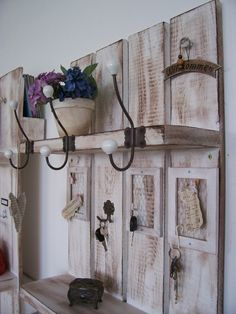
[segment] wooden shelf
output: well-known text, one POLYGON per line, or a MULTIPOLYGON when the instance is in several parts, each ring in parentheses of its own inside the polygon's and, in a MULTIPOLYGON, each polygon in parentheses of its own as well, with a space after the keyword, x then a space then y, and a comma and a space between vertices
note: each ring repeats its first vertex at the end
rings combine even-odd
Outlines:
MULTIPOLYGON (((182 126, 164 125, 159 125, 146 128, 146 143, 147 145, 145 149, 178 149, 212 147, 219 147, 220 139, 219 132, 217 131, 199 128, 182 126)), ((87 135, 85 136, 76 136, 75 143, 76 151, 92 152, 101 149, 102 142, 107 139, 112 139, 116 140, 120 149, 124 148, 124 131, 122 130, 87 135)), ((61 138, 56 138, 54 139, 40 140, 34 142, 34 149, 35 153, 39 153, 41 146, 47 145, 50 147, 53 153, 63 153, 63 144, 61 138)), ((19 149, 23 154, 25 151, 25 145, 24 142, 19 149)))
POLYGON ((21 289, 21 298, 27 303, 31 305, 38 311, 45 314, 61 313, 66 314, 89 314, 93 313, 100 314, 119 314, 123 313, 128 314, 144 314, 144 312, 115 298, 108 294, 104 294, 103 298, 103 302, 98 304, 98 309, 94 309, 92 304, 86 304, 74 305, 70 307, 68 302, 67 295, 69 284, 75 277, 68 274, 59 276, 53 277, 25 284, 21 289))
POLYGON ((16 275, 12 273, 9 270, 2 275, 0 277, 0 291, 6 291, 12 289, 16 287, 17 281, 16 275))

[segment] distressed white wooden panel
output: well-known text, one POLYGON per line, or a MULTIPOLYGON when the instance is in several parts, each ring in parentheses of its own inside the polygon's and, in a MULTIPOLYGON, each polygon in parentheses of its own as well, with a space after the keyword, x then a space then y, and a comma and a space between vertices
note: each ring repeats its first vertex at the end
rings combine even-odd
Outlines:
MULTIPOLYGON (((181 259, 182 271, 179 280, 179 292, 180 296, 177 304, 175 304, 175 294, 173 290, 173 282, 170 278, 170 300, 169 298, 170 313, 180 314, 195 313, 201 313, 203 308, 205 313, 217 313, 217 305, 218 291, 217 287, 218 265, 218 254, 212 254, 191 249, 181 247, 181 259)), ((215 149, 210 150, 206 149, 205 150, 175 151, 171 151, 171 166, 173 167, 188 168, 193 167, 192 170, 201 167, 201 172, 204 173, 217 167, 219 163, 219 150, 215 149)), ((212 217, 209 211, 210 219, 212 219, 213 227, 217 229, 215 241, 217 242, 218 234, 218 225, 217 220, 214 219, 214 215, 218 216, 218 207, 212 217)), ((219 184, 218 179, 215 179, 214 185, 219 184)), ((215 198, 217 199, 219 193, 215 191, 215 198)), ((169 269, 171 261, 169 259, 167 269, 169 269)), ((172 239, 168 238, 169 246, 172 239)), ((170 220, 169 222, 168 229, 170 228, 170 220)), ((170 180, 168 184, 172 184, 170 180)))
POLYGON ((90 180, 89 171, 91 164, 91 155, 80 155, 71 157, 68 172, 68 200, 71 199, 71 191, 71 186, 69 176, 71 171, 84 169, 87 177, 86 183, 84 187, 84 202, 85 206, 84 210, 86 214, 81 218, 80 216, 76 216, 68 221, 69 253, 68 251, 69 259, 69 272, 73 275, 77 277, 91 277, 90 260, 91 255, 90 240, 90 221, 88 220, 90 216, 90 187, 91 183, 90 180), (86 219, 83 217, 86 216, 86 219))
POLYGON ((15 293, 16 293, 14 289, 12 289, 7 291, 1 292, 0 293, 0 313, 3 314, 15 314, 19 313, 17 307, 15 303, 16 298, 15 293))
MULTIPOLYGON (((164 167, 164 153, 160 151, 158 152, 137 152, 131 169, 125 173, 126 180, 125 181, 126 198, 125 209, 126 232, 127 254, 127 264, 124 264, 124 281, 127 287, 127 302, 139 308, 148 313, 162 313, 163 301, 163 261, 164 247, 163 238, 159 236, 162 234, 162 207, 163 209, 161 169, 159 169, 164 167), (135 203, 133 191, 132 179, 132 175, 136 175, 141 173, 142 170, 144 174, 153 175, 155 184, 153 187, 152 195, 146 195, 149 200, 150 196, 154 203, 154 228, 150 228, 139 226, 138 230, 134 232, 134 237, 132 241, 132 233, 129 232, 129 225, 132 203, 135 203)), ((146 205, 152 207, 152 203, 147 200, 146 205)), ((145 208, 148 212, 151 208, 145 208)))
MULTIPOLYGON (((178 239, 176 228, 180 222, 178 222, 179 212, 181 208, 177 206, 181 204, 178 202, 179 188, 178 179, 204 180, 206 183, 206 191, 205 189, 206 199, 200 198, 200 207, 205 207, 206 213, 204 217, 203 228, 194 232, 185 234, 178 228, 180 245, 182 247, 186 247, 204 252, 216 254, 217 252, 218 228, 218 194, 219 182, 218 169, 208 168, 201 169, 199 168, 169 168, 168 175, 168 218, 169 226, 168 230, 170 243, 177 245, 177 237, 178 239), (205 203, 203 206, 203 200, 205 203)), ((184 231, 185 220, 183 219, 183 225, 182 226, 184 231)))
POLYGON ((218 168, 219 166, 219 149, 202 149, 200 150, 177 150, 171 154, 171 163, 172 167, 182 167, 184 168, 189 167, 198 168, 196 167, 218 168))
MULTIPOLYGON (((107 156, 103 154, 96 154, 94 164, 94 177, 93 175, 94 187, 93 212, 95 224, 92 236, 95 243, 95 260, 94 262, 95 276, 103 281, 107 291, 120 297, 122 294, 122 219, 123 215, 122 196, 122 173, 115 170, 111 165, 107 156), (95 231, 99 226, 99 222, 96 217, 97 215, 102 218, 106 218, 103 209, 104 204, 108 199, 114 204, 115 210, 114 215, 112 218, 114 222, 108 224, 109 233, 108 250, 106 253, 100 241, 95 239, 95 231)), ((118 153, 114 155, 115 162, 120 165, 122 164, 123 160, 122 154, 118 153)))
POLYGON ((128 52, 127 47, 127 41, 121 40, 99 50, 96 54, 96 61, 98 65, 96 69, 96 79, 98 87, 98 96, 96 99, 96 110, 95 132, 101 132, 121 129, 124 127, 123 114, 117 99, 114 89, 112 76, 106 67, 109 62, 114 62, 118 63, 118 69, 117 80, 119 91, 125 107, 127 107, 127 99, 128 95, 127 91, 128 85, 127 74, 128 70, 127 57, 128 52))
POLYGON ((18 127, 16 124, 14 114, 12 109, 10 108, 9 103, 13 100, 18 102, 18 111, 22 117, 23 107, 23 78, 22 76, 23 72, 23 68, 17 68, 0 78, 0 97, 6 98, 6 103, 2 102, 0 104, 0 151, 3 151, 5 149, 15 147, 18 141, 18 127))
POLYGON ((165 39, 168 43, 167 23, 161 23, 130 36, 129 38, 129 111, 136 126, 144 125, 148 126, 152 125, 165 124, 164 87, 164 83, 162 71, 165 67, 165 53, 169 54, 165 49, 165 39))
POLYGON ((177 304, 175 303, 174 280, 170 278, 170 305, 169 314, 183 314, 196 313, 213 314, 217 313, 217 304, 216 300, 217 292, 217 257, 214 255, 198 251, 181 248, 181 264, 184 266, 178 278, 179 295, 177 304))
POLYGON ((163 282, 163 239, 156 236, 148 235, 143 236, 142 232, 137 231, 134 235, 133 244, 131 247, 132 235, 129 236, 129 254, 128 273, 127 302, 149 313, 162 313, 162 304, 163 282))
POLYGON ((79 66, 82 69, 80 70, 84 70, 84 68, 85 68, 89 65, 95 62, 94 61, 95 54, 91 53, 92 54, 89 54, 83 57, 78 59, 71 62, 71 67, 79 66))
MULTIPOLYGON (((217 130, 219 129, 218 96, 218 80, 204 74, 194 73, 188 73, 175 78, 171 79, 171 98, 172 102, 171 123, 175 125, 183 125, 201 127, 217 130)), ((215 0, 171 19, 170 28, 171 52, 171 64, 176 62, 179 54, 179 45, 181 38, 188 37, 193 43, 190 53, 190 59, 204 59, 212 62, 217 63, 218 59, 217 52, 217 29, 216 6, 215 0)), ((187 56, 183 53, 184 60, 187 56)))
POLYGON ((10 192, 15 192, 12 190, 13 184, 13 175, 14 171, 9 164, 0 164, 0 199, 1 200, 0 205, 1 210, 0 211, 1 216, 6 214, 6 218, 0 217, 0 246, 3 250, 6 255, 8 263, 8 267, 10 271, 17 271, 15 264, 16 264, 17 254, 17 246, 14 246, 13 239, 15 231, 14 230, 14 224, 9 211, 10 201, 8 197, 10 192), (1 205, 2 199, 5 199, 4 203, 8 204, 7 206, 1 205))
POLYGON ((127 207, 134 210, 134 214, 137 218, 138 226, 138 230, 147 233, 154 235, 162 236, 162 223, 163 225, 162 216, 162 169, 158 168, 132 168, 127 171, 126 176, 127 202, 127 207))

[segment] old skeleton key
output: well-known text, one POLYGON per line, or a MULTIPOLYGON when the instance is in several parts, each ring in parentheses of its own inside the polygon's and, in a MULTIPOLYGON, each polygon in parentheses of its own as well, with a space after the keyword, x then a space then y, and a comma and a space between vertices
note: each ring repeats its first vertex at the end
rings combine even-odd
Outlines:
POLYGON ((100 227, 100 232, 102 236, 103 234, 104 240, 103 239, 102 244, 104 247, 105 251, 109 250, 108 249, 107 245, 108 239, 108 228, 107 223, 104 223, 104 225, 100 227))
POLYGON ((179 302, 178 301, 178 274, 181 270, 180 260, 181 256, 181 252, 180 252, 179 248, 171 248, 169 252, 169 255, 172 261, 171 263, 170 270, 170 276, 174 281, 175 299, 175 303, 179 302))
POLYGON ((103 233, 104 233, 104 230, 102 226, 100 226, 97 230, 96 228, 95 234, 98 241, 101 242, 105 250, 106 252, 107 250, 107 240, 103 233))
POLYGON ((138 225, 137 218, 134 214, 134 209, 135 211, 133 204, 132 205, 131 213, 130 224, 130 232, 132 232, 132 235, 131 246, 133 245, 134 233, 138 228, 138 225))

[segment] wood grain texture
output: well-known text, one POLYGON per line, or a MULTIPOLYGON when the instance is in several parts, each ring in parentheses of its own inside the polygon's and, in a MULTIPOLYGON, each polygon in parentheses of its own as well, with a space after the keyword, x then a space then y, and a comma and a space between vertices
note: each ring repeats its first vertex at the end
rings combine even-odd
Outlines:
POLYGON ((77 66, 81 68, 81 70, 84 70, 85 67, 93 63, 94 63, 94 59, 95 55, 96 54, 92 53, 90 54, 89 54, 81 58, 75 60, 71 62, 71 67, 73 67, 77 66))
MULTIPOLYGON (((167 125, 161 125, 157 126, 147 127, 145 136, 146 142, 146 149, 177 149, 190 148, 219 147, 220 143, 220 135, 218 131, 209 130, 191 127, 167 125)), ((117 141, 119 148, 124 148, 124 134, 123 130, 117 130, 119 131, 108 132, 83 136, 77 136, 75 139, 75 150, 78 151, 93 152, 100 149, 103 141, 111 138, 117 141)), ((39 153, 41 146, 48 145, 54 153, 63 153, 63 143, 61 138, 57 139, 51 139, 43 141, 35 141, 34 148, 35 153, 39 153)), ((21 144, 21 152, 25 152, 25 144, 21 144)))
POLYGON ((124 125, 124 119, 123 114, 117 99, 114 89, 112 76, 109 72, 106 65, 110 62, 115 62, 119 65, 117 77, 118 88, 125 107, 128 107, 127 100, 128 95, 127 92, 127 88, 128 84, 127 77, 128 68, 127 61, 127 41, 121 40, 99 50, 96 54, 96 61, 98 65, 96 69, 96 79, 98 87, 98 96, 96 99, 96 110, 95 132, 101 132, 114 130, 123 129, 124 125))
POLYGON ((19 140, 18 136, 19 130, 15 120, 14 114, 12 109, 10 108, 9 103, 12 99, 18 102, 18 109, 17 111, 20 117, 22 116, 23 108, 23 68, 17 68, 0 78, 0 96, 6 99, 6 103, 0 103, 0 132, 1 136, 0 141, 0 151, 9 148, 15 148, 19 140))
POLYGON ((162 304, 163 282, 163 240, 155 236, 144 236, 141 232, 137 231, 134 235, 133 245, 131 247, 131 239, 132 235, 130 233, 129 246, 128 280, 127 297, 127 302, 140 308, 148 313, 162 313, 162 304))
MULTIPOLYGON (((202 313, 202 309, 204 309, 204 313, 216 313, 218 293, 217 286, 217 277, 218 269, 217 264, 218 258, 218 254, 211 254, 190 249, 181 248, 182 255, 181 262, 183 269, 179 280, 180 290, 180 299, 176 305, 174 301, 173 283, 170 279, 170 290, 169 313, 202 313)), ((171 167, 191 167, 194 172, 199 166, 202 170, 203 174, 207 166, 209 169, 218 167, 219 163, 219 150, 215 149, 209 150, 206 149, 197 151, 196 150, 171 152, 171 167)), ((217 221, 213 219, 211 212, 210 215, 210 219, 212 219, 213 226, 218 231, 218 226, 217 221)), ((166 262, 170 268, 170 261, 166 262)), ((172 239, 168 238, 169 245, 172 239)), ((218 218, 218 209, 217 207, 216 212, 218 218)), ((217 238, 213 238, 217 242, 218 234, 217 234, 217 238)), ((217 194, 215 191, 215 195, 217 198, 217 194)))
MULTIPOLYGON (((191 249, 214 254, 217 254, 218 228, 218 213, 219 201, 218 199, 219 183, 218 169, 212 168, 169 168, 168 171, 169 176, 168 177, 169 184, 168 185, 168 224, 169 240, 172 245, 177 245, 178 241, 176 226, 177 228, 178 224, 182 228, 178 228, 180 245, 182 247, 188 247, 191 249), (199 182, 204 181, 203 190, 199 189, 200 204, 203 209, 203 214, 205 214, 204 219, 204 224, 200 230, 188 233, 185 232, 185 224, 187 221, 183 212, 183 208, 179 201, 179 193, 183 191, 187 186, 183 187, 183 181, 186 182, 186 180, 193 185, 193 182, 197 180, 199 182), (184 217, 178 221, 178 217, 179 219, 182 213, 184 217), (181 220, 183 224, 182 227, 181 226, 181 220)), ((186 188, 190 188, 189 184, 186 188)))
POLYGON ((177 304, 175 304, 175 297, 173 279, 170 278, 170 308, 169 313, 182 314, 186 314, 193 313, 200 314, 204 312, 204 314, 215 314, 217 309, 217 304, 216 300, 217 292, 217 259, 215 255, 213 255, 193 250, 189 250, 181 248, 181 264, 183 265, 183 269, 179 277, 179 300, 177 304))
POLYGON ((15 301, 16 290, 12 289, 7 291, 1 292, 0 293, 0 313, 5 314, 15 314, 19 313, 14 301, 15 301))
MULTIPOLYGON (((110 164, 109 159, 102 154, 96 154, 94 162, 94 178, 93 176, 94 184, 94 204, 93 213, 94 217, 99 216, 104 218, 105 216, 103 208, 105 201, 109 200, 114 203, 115 211, 113 217, 114 222, 108 225, 109 232, 108 249, 106 253, 100 241, 95 239, 95 231, 99 226, 99 222, 97 218, 95 218, 95 225, 92 233, 93 241, 95 241, 95 276, 103 281, 105 288, 108 292, 121 297, 122 293, 122 217, 123 213, 122 200, 122 173, 115 170, 110 164)), ((122 154, 118 153, 114 155, 115 163, 121 165, 123 160, 122 154)))
MULTIPOLYGON (((219 190, 219 227, 218 256, 218 296, 217 313, 219 314, 223 313, 224 307, 224 263, 225 249, 224 251, 225 243, 225 213, 226 207, 225 192, 226 187, 225 180, 225 129, 224 98, 224 71, 220 69, 218 77, 218 101, 219 107, 220 129, 220 152, 219 161, 220 175, 219 190)), ((220 1, 216 0, 216 7, 217 37, 217 50, 218 64, 223 64, 223 32, 222 13, 222 9, 220 1)))
POLYGON ((127 304, 122 302, 115 298, 107 294, 105 294, 103 298, 103 302, 98 304, 98 309, 94 309, 92 304, 87 304, 73 305, 71 308, 67 299, 67 295, 69 284, 75 278, 70 275, 60 275, 62 276, 53 277, 26 284, 21 291, 21 296, 25 301, 33 306, 38 311, 43 314, 51 314, 55 313, 60 314, 77 314, 75 313, 86 314, 96 313, 99 314, 109 314, 107 313, 118 314, 122 313, 129 314, 143 314, 145 313, 127 304))
POLYGON ((16 249, 13 244, 13 232, 14 224, 9 211, 10 201, 8 197, 10 192, 12 191, 12 181, 13 171, 11 167, 7 164, 0 164, 0 197, 8 200, 8 206, 1 205, 1 216, 3 213, 3 209, 5 209, 7 217, 5 218, 0 218, 0 246, 3 250, 6 256, 9 270, 12 271, 17 271, 14 266, 14 254, 18 254, 17 253, 16 249))
POLYGON ((161 23, 128 37, 129 43, 129 112, 134 122, 135 126, 147 125, 164 124, 165 122, 164 86, 162 70, 165 68, 165 23, 161 23))
MULTIPOLYGON (((190 73, 171 79, 171 96, 172 102, 171 123, 178 125, 186 125, 190 126, 203 127, 208 129, 219 130, 218 95, 217 87, 218 83, 217 79, 208 76, 203 74, 194 73, 190 73)), ((185 13, 171 19, 170 28, 171 50, 171 64, 176 62, 179 54, 179 44, 182 37, 189 37, 193 44, 190 53, 190 59, 204 59, 216 63, 218 62, 217 53, 217 35, 215 1, 211 2, 185 13)), ((185 53, 182 58, 186 59, 185 53)))
POLYGON ((2 275, 0 277, 0 289, 1 293, 3 291, 12 290, 16 288, 17 286, 17 279, 16 275, 10 272, 11 271, 7 271, 2 275))
MULTIPOLYGON (((68 245, 69 249, 68 254, 69 269, 69 273, 77 277, 91 277, 90 264, 90 230, 91 224, 89 220, 85 220, 78 219, 75 217, 68 221, 68 245)), ((70 169, 76 169, 76 167, 85 168, 90 168, 91 164, 91 155, 79 155, 71 157, 68 172, 68 201, 71 197, 70 192, 70 188, 69 175, 70 169)), ((90 215, 90 178, 91 177, 87 178, 87 183, 84 187, 85 192, 83 197, 86 198, 86 204, 87 208, 85 209, 89 214, 88 219, 90 215)))
MULTIPOLYGON (((134 305, 148 313, 162 313, 163 301, 163 251, 164 247, 163 238, 160 236, 163 224, 161 211, 163 207, 161 194, 163 181, 159 178, 155 178, 155 186, 152 198, 154 198, 154 228, 145 228, 141 226, 134 233, 133 244, 132 241, 132 233, 129 232, 129 223, 131 211, 131 203, 137 201, 133 198, 132 183, 131 175, 143 172, 143 175, 152 173, 153 175, 160 176, 162 172, 158 170, 164 167, 164 154, 161 150, 160 152, 137 152, 131 169, 125 174, 126 188, 126 196, 125 225, 127 237, 126 240, 128 250, 127 259, 127 265, 123 267, 127 269, 127 302, 134 305)), ((147 202, 146 205, 153 206, 147 202)), ((149 211, 150 207, 145 209, 149 211)), ((136 199, 139 198, 136 194, 136 199)))

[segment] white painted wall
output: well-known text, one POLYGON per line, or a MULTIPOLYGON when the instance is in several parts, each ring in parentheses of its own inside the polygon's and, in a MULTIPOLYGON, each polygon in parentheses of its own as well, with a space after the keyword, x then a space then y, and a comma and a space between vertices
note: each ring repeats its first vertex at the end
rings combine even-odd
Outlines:
MULTIPOLYGON (((23 66, 25 73, 36 75, 41 72, 53 69, 59 70, 59 65, 69 66, 71 61, 96 50, 121 38, 126 38, 131 34, 162 21, 168 21, 172 17, 205 2, 201 0, 128 0, 113 1, 109 0, 69 0, 65 1, 53 0, 0 0, 0 76, 16 67, 23 66)), ((26 187, 28 191, 28 203, 31 210, 26 215, 24 240, 25 244, 25 269, 32 277, 39 278, 54 275, 67 270, 67 224, 61 217, 60 211, 64 205, 66 197, 65 170, 54 172, 47 167, 44 161, 38 162, 39 157, 34 157, 30 167, 23 171, 26 179, 29 173, 34 173, 35 179, 29 183, 25 180, 26 187)), ((224 45, 225 67, 225 89, 227 172, 226 234, 225 275, 225 314, 236 314, 236 301, 235 297, 236 285, 235 275, 236 255, 236 212, 235 208, 236 198, 236 128, 235 124, 236 108, 235 102, 236 96, 235 82, 233 73, 236 69, 236 60, 235 56, 236 44, 234 33, 236 26, 236 0, 222 0, 223 10, 224 45)), ((49 115, 48 128, 48 136, 56 135, 55 126, 49 115)), ((63 157, 52 157, 57 161, 63 157)))

